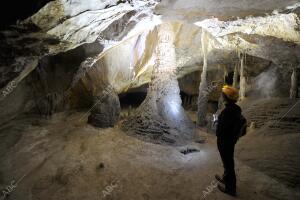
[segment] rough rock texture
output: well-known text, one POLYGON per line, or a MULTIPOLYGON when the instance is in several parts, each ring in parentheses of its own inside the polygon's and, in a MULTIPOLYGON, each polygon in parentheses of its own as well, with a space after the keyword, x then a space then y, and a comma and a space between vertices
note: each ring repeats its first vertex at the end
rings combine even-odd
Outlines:
POLYGON ((291 99, 296 99, 298 96, 298 72, 296 68, 292 70, 294 71, 293 72, 291 78, 290 96, 291 99))
POLYGON ((24 71, 29 73, 35 67, 25 66, 32 60, 36 59, 38 60, 47 55, 52 55, 68 51, 86 43, 93 45, 96 40, 103 48, 108 48, 115 45, 123 39, 129 38, 134 35, 139 34, 143 31, 140 22, 147 23, 151 23, 153 16, 150 9, 155 5, 155 1, 135 1, 135 4, 109 1, 104 2, 100 1, 63 1, 57 0, 49 3, 37 13, 33 16, 24 21, 16 27, 1 32, 1 60, 1 75, 6 79, 1 79, 0 84, 1 88, 14 78, 24 71), (16 66, 12 68, 4 67, 9 65, 16 66), (113 32, 115 34, 107 34, 113 32))
POLYGON ((246 95, 246 87, 247 83, 246 82, 245 69, 245 65, 244 60, 247 59, 243 56, 245 55, 240 55, 241 62, 239 63, 241 63, 240 70, 240 83, 239 96, 239 100, 241 100, 241 101, 245 99, 246 95))
MULTIPOLYGON (((45 93, 37 91, 34 95, 15 93, 20 90, 15 89, 22 85, 28 89, 34 84, 40 85, 40 80, 36 83, 31 82, 30 74, 38 67, 45 57, 53 57, 70 53, 74 51, 84 51, 78 57, 80 59, 69 60, 60 70, 70 71, 64 78, 73 80, 73 70, 68 70, 71 65, 75 71, 80 67, 76 60, 82 59, 81 61, 92 59, 92 63, 96 63, 104 55, 99 53, 104 52, 108 49, 127 39, 139 34, 144 31, 141 24, 146 23, 151 23, 153 16, 150 9, 157 3, 154 1, 135 1, 130 3, 123 1, 91 1, 87 2, 79 1, 70 1, 58 0, 51 2, 34 15, 16 26, 1 32, 0 37, 1 42, 0 71, 0 90, 1 94, 0 103, 0 110, 6 109, 4 117, 0 113, 1 121, 6 121, 18 114, 31 109, 38 103, 31 103, 47 97, 47 93, 61 93, 60 89, 49 91, 45 93), (8 106, 12 100, 18 102, 15 108, 8 106), (115 34, 108 34, 113 31, 115 34)), ((74 104, 74 95, 71 87, 75 84, 69 83, 68 87, 63 90, 64 99, 75 108, 79 106, 74 104)), ((52 79, 55 86, 62 80, 58 77, 52 77, 48 73, 46 79, 52 79)), ((90 99, 86 102, 86 106, 90 102, 93 95, 89 95, 90 99)), ((76 79, 80 82, 80 77, 76 79)))
MULTIPOLYGON (((100 92, 94 88, 103 88, 100 72, 106 71, 105 79, 115 88, 117 93, 125 92, 129 89, 137 87, 150 82, 154 64, 157 35, 152 28, 161 22, 159 17, 152 13, 158 2, 137 0, 131 1, 98 1, 94 0, 80 1, 55 0, 49 3, 37 13, 8 30, 2 31, 0 35, 0 91, 3 95, 0 99, 0 110, 7 115, 0 117, 7 120, 34 104, 32 100, 33 95, 26 95, 26 92, 15 93, 25 89, 31 91, 30 75, 45 57, 60 55, 84 48, 84 53, 80 56, 80 61, 59 66, 70 73, 65 76, 67 80, 75 80, 63 91, 58 89, 45 92, 35 92, 35 101, 46 97, 48 93, 64 95, 63 99, 71 108, 88 107, 92 105, 92 98, 100 92), (9 106, 12 101, 16 102, 18 109, 9 106), (4 111, 8 107, 12 110, 4 111)), ((195 71, 202 71, 203 59, 203 52, 201 46, 201 40, 202 28, 210 34, 210 46, 208 50, 207 61, 209 66, 208 75, 218 69, 227 69, 229 76, 238 60, 237 51, 247 54, 249 58, 258 60, 249 62, 245 67, 247 85, 249 81, 272 66, 277 66, 279 73, 290 76, 294 67, 300 65, 299 44, 300 40, 299 29, 299 9, 295 1, 258 1, 254 3, 225 0, 216 4, 215 0, 204 2, 191 0, 186 3, 179 1, 174 2, 171 12, 165 13, 162 19, 169 14, 183 15, 184 20, 192 16, 194 24, 183 21, 174 21, 172 25, 175 33, 175 43, 177 72, 178 79, 195 71), (254 15, 240 19, 236 19, 237 16, 243 17, 250 14, 254 15), (234 17, 227 17, 223 14, 229 12, 234 17), (202 13, 194 13, 193 9, 197 9, 202 13), (180 7, 184 7, 183 11, 180 7)), ((170 5, 170 1, 165 0, 159 3, 156 10, 165 5, 170 5)), ((49 76, 55 84, 59 83, 62 78, 49 76)), ((285 81, 285 90, 291 84, 285 81)), ((211 80, 216 82, 217 76, 211 80)))
POLYGON ((235 87, 239 86, 238 85, 238 80, 239 74, 238 67, 237 63, 234 68, 233 82, 232 86, 235 87))
MULTIPOLYGON (((93 108, 88 121, 96 126, 104 127, 113 126, 117 119, 119 108, 117 93, 123 93, 151 81, 147 98, 135 112, 123 122, 123 128, 142 138, 158 143, 181 144, 193 138, 193 125, 181 107, 177 79, 196 71, 199 77, 188 83, 194 84, 194 88, 185 90, 197 97, 203 63, 207 63, 207 81, 208 87, 203 87, 200 98, 211 92, 210 87, 215 82, 231 82, 234 66, 240 61, 238 53, 247 54, 244 67, 245 75, 245 93, 258 97, 269 97, 281 95, 285 97, 277 103, 273 100, 247 106, 254 117, 249 119, 264 128, 263 135, 276 133, 276 137, 251 137, 242 144, 240 151, 244 151, 243 160, 259 170, 267 172, 270 177, 238 164, 240 199, 299 199, 299 192, 287 188, 280 182, 287 178, 293 181, 291 186, 299 186, 299 153, 299 105, 297 100, 286 101, 291 88, 293 96, 299 87, 300 78, 291 72, 300 64, 299 0, 163 0, 159 3, 153 0, 54 0, 28 19, 0 33, 0 124, 4 123, 0 130, 0 189, 5 188, 13 179, 27 175, 8 198, 25 200, 30 199, 93 199, 116 178, 120 179, 119 185, 109 198, 116 199, 202 199, 201 191, 210 185, 221 163, 217 162, 218 154, 212 143, 192 145, 200 148, 200 152, 184 155, 179 151, 190 152, 190 145, 186 149, 158 146, 128 137, 116 127, 112 129, 97 129, 81 121, 93 108), (11 119, 23 112, 36 112, 46 117, 69 108, 85 110, 83 113, 71 114, 60 113, 48 120, 24 118, 16 121, 11 119), (153 28, 169 17, 178 19, 163 27, 173 29, 172 42, 157 42, 159 34, 164 33, 164 29, 158 32, 153 28), (209 48, 203 48, 203 28, 209 34, 209 48), (115 93, 104 94, 107 83, 113 86, 115 93), (166 50, 154 51, 165 46, 170 48, 166 50), (163 17, 153 14, 153 9, 163 17), (279 178, 280 183, 269 177, 279 178), (155 64, 156 52, 159 59, 155 64), (292 112, 285 114, 293 106, 292 112)), ((207 199, 231 199, 214 189, 207 199)), ((220 91, 215 91, 207 100, 215 101, 219 98, 220 91)), ((197 102, 190 96, 188 102, 197 102)), ((182 88, 187 87, 184 81, 182 88)))
POLYGON ((109 127, 113 127, 118 121, 121 109, 119 99, 112 86, 109 86, 104 89, 100 95, 93 98, 93 106, 91 109, 91 113, 89 117, 88 118, 88 123, 89 123, 97 127, 104 128, 109 127))
POLYGON ((44 97, 40 99, 37 103, 36 107, 37 111, 37 113, 48 118, 54 114, 55 112, 59 110, 58 108, 63 102, 63 97, 61 94, 55 93, 49 93, 44 97))
POLYGON ((237 147, 236 156, 240 157, 244 163, 269 175, 277 179, 293 188, 300 189, 300 184, 298 173, 300 169, 299 161, 298 154, 291 149, 295 149, 298 153, 299 149, 300 117, 300 105, 299 100, 287 98, 276 98, 254 99, 248 100, 241 102, 241 106, 247 119, 255 124, 255 129, 250 131, 244 139, 241 139, 237 147), (279 159, 283 158, 284 162, 279 159), (290 165, 286 163, 291 163, 290 165))
MULTIPOLYGON (((128 136, 117 127, 104 129, 98 129, 88 125, 84 120, 78 121, 85 112, 76 112, 72 114, 62 113, 56 114, 51 120, 44 120, 38 117, 30 118, 18 118, 0 127, 0 169, 1 173, 0 188, 5 188, 10 185, 13 180, 18 181, 22 176, 26 175, 7 199, 20 200, 147 200, 267 200, 298 200, 300 196, 299 188, 286 187, 286 181, 299 181, 300 156, 297 148, 300 144, 299 131, 292 134, 278 136, 269 138, 250 134, 237 144, 236 165, 239 197, 234 198, 221 192, 216 188, 208 195, 203 196, 216 184, 214 174, 222 172, 222 164, 216 146, 215 138, 202 132, 207 138, 205 145, 193 142, 181 147, 167 146, 153 144, 128 136), (179 151, 193 147, 201 151, 184 155, 179 151), (250 162, 251 167, 247 166, 250 162)), ((274 104, 268 102, 267 105, 274 106, 274 104)))
POLYGON ((208 85, 207 82, 207 67, 208 69, 207 62, 207 57, 209 41, 208 40, 207 33, 204 31, 202 31, 202 40, 201 40, 203 55, 203 67, 201 75, 201 81, 199 86, 199 90, 197 106, 198 107, 197 116, 198 116, 197 121, 197 126, 202 127, 200 126, 205 126, 206 122, 207 107, 208 101, 208 95, 205 95, 208 85))
POLYGON ((279 65, 287 64, 293 64, 298 63, 300 59, 297 53, 299 50, 300 35, 299 28, 299 19, 297 15, 293 13, 288 14, 276 14, 265 17, 250 17, 246 19, 242 19, 233 21, 223 22, 216 19, 209 19, 194 23, 204 28, 215 37, 218 42, 214 47, 230 50, 238 50, 248 54, 254 56, 269 60, 279 65))
POLYGON ((249 1, 231 0, 171 0, 162 0, 162 3, 156 7, 156 13, 162 15, 166 18, 185 20, 193 22, 204 19, 212 17, 216 17, 222 20, 227 20, 237 18, 244 18, 250 15, 253 16, 263 16, 267 13, 271 13, 275 10, 282 11, 287 9, 288 11, 295 10, 299 5, 299 0, 253 0, 249 1))
POLYGON ((124 130, 133 132, 146 138, 159 143, 159 142, 172 144, 185 142, 188 140, 193 138, 194 134, 193 125, 191 121, 187 116, 181 105, 181 100, 179 94, 179 88, 176 76, 176 57, 174 45, 174 30, 171 23, 165 23, 158 27, 158 43, 156 53, 157 58, 151 82, 147 94, 146 98, 142 104, 137 109, 134 114, 123 122, 123 126, 124 130))

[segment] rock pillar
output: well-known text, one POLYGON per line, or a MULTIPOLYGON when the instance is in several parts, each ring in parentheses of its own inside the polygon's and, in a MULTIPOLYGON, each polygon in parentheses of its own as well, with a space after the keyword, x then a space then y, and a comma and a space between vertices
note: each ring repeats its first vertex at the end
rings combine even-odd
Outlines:
POLYGON ((244 55, 241 55, 241 61, 240 76, 240 85, 239 96, 239 100, 242 100, 240 101, 244 100, 246 95, 245 96, 246 92, 246 80, 244 68, 245 63, 244 62, 244 55))
POLYGON ((98 95, 94 97, 93 102, 93 106, 91 112, 91 113, 88 118, 88 123, 92 124, 93 126, 102 128, 113 127, 118 121, 121 109, 118 95, 117 95, 112 87, 113 86, 108 86, 98 95))
POLYGON ((292 99, 296 99, 298 96, 298 75, 297 70, 298 69, 294 68, 291 76, 291 81, 290 94, 290 98, 292 99))
POLYGON ((134 134, 144 139, 152 141, 156 143, 172 143, 170 144, 180 143, 193 138, 194 132, 194 127, 191 121, 187 116, 181 105, 180 91, 177 79, 176 60, 175 48, 173 43, 175 38, 172 25, 169 23, 165 23, 157 27, 158 31, 158 42, 156 50, 156 62, 151 80, 146 97, 142 104, 136 109, 132 116, 131 116, 122 123, 122 127, 126 132, 134 134))
POLYGON ((201 38, 203 57, 203 69, 201 75, 201 81, 199 87, 198 105, 197 118, 197 126, 200 127, 205 126, 206 124, 206 118, 208 102, 208 96, 206 91, 208 86, 207 85, 207 63, 208 43, 208 39, 207 34, 203 28, 202 31, 202 38, 201 38))

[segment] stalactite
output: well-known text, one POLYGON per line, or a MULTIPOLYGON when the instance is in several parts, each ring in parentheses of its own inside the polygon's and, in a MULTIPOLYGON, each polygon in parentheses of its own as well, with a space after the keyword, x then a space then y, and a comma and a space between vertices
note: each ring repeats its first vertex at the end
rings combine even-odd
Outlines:
POLYGON ((197 114, 198 118, 197 122, 197 126, 202 127, 200 126, 205 126, 206 122, 206 118, 208 101, 208 95, 206 95, 207 85, 207 61, 208 45, 209 39, 205 30, 203 28, 202 30, 202 34, 201 41, 202 45, 203 61, 203 69, 201 75, 201 80, 199 88, 198 103, 198 110, 197 114))
POLYGON ((223 79, 224 83, 226 83, 226 79, 228 76, 228 71, 226 66, 224 66, 224 72, 223 79))
MULTIPOLYGON (((218 100, 218 109, 216 113, 220 114, 219 113, 224 109, 223 99, 221 94, 218 100)), ((224 82, 226 85, 226 78, 228 75, 227 69, 225 65, 223 72, 224 82)))
POLYGON ((290 98, 292 99, 296 99, 298 96, 298 87, 297 82, 298 84, 298 78, 297 74, 298 76, 297 70, 298 69, 294 68, 291 76, 291 81, 290 94, 290 98))
POLYGON ((246 81, 244 69, 245 67, 245 55, 247 54, 240 54, 240 61, 241 65, 240 70, 240 85, 239 96, 239 100, 243 100, 245 99, 246 85, 246 81))
POLYGON ((238 64, 235 64, 234 72, 233 79, 233 87, 238 87, 238 72, 239 74, 238 69, 238 64))

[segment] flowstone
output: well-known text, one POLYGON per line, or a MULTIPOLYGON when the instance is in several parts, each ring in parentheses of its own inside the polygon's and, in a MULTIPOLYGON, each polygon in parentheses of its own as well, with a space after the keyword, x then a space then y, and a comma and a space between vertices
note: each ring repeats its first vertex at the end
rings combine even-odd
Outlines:
POLYGON ((131 116, 122 123, 122 127, 126 132, 134 134, 142 139, 157 143, 180 144, 185 142, 194 138, 195 126, 185 113, 185 112, 181 105, 180 90, 176 76, 177 72, 176 67, 176 57, 174 45, 174 34, 172 25, 168 23, 158 26, 158 44, 156 50, 156 62, 147 94, 147 95, 144 101, 135 111, 131 116))

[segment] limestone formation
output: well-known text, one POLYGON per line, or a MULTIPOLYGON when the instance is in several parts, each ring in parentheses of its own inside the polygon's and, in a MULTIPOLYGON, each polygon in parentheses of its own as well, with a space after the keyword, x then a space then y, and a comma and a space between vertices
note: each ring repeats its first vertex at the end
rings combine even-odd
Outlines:
MULTIPOLYGON (((236 2, 232 5, 233 0, 221 1, 213 0, 209 1, 179 0, 173 5, 179 9, 172 9, 173 3, 161 2, 157 0, 107 1, 88 0, 84 1, 53 0, 24 21, 20 21, 9 29, 1 31, 0 44, 0 93, 6 93, 0 97, 0 119, 9 120, 9 116, 14 116, 23 112, 24 105, 33 105, 33 100, 44 98, 47 93, 64 93, 65 91, 52 90, 39 93, 34 97, 28 92, 23 92, 31 89, 31 84, 25 84, 35 72, 38 65, 45 57, 63 55, 72 51, 78 51, 82 58, 88 62, 89 67, 78 73, 78 77, 71 77, 73 73, 68 73, 68 79, 76 78, 76 88, 68 88, 75 93, 70 94, 73 108, 88 105, 95 94, 89 94, 96 88, 102 87, 98 77, 97 63, 102 62, 109 71, 106 78, 113 81, 113 86, 118 94, 150 82, 154 65, 156 36, 152 28, 162 22, 170 14, 175 13, 181 20, 172 22, 175 34, 175 45, 177 61, 177 77, 180 78, 188 74, 199 70, 204 61, 201 47, 202 28, 209 32, 210 44, 207 61, 209 65, 208 74, 219 65, 231 67, 227 70, 232 72, 235 61, 236 42, 240 41, 240 49, 248 55, 265 63, 270 62, 277 66, 296 66, 300 59, 299 4, 292 4, 296 0, 278 1, 264 0, 250 5, 244 2, 236 2), (9 106, 14 96, 18 97, 19 105, 13 108, 9 106), (8 95, 7 90, 12 83, 16 83, 16 88, 8 95), (192 9, 200 7, 206 12, 196 13, 192 9), (158 15, 163 6, 167 6, 162 16, 158 15), (230 9, 230 16, 225 16, 224 11, 230 9), (78 99, 83 99, 87 102, 79 103, 78 99), (91 51, 98 53, 91 55, 91 51), (187 7, 181 10, 180 6, 187 7)), ((254 65, 245 66, 245 73, 249 81, 260 73, 266 70, 269 64, 254 65)), ((80 65, 70 65, 66 63, 59 68, 63 71, 69 71, 71 67, 76 71, 80 65)), ((292 68, 284 67, 282 73, 287 74, 292 68)), ((289 95, 289 89, 285 89, 285 95, 289 95)), ((283 84, 289 88, 289 81, 283 84)), ((68 63, 73 64, 73 59, 69 59, 68 63)), ((55 82, 60 82, 59 78, 54 78, 55 82)), ((52 79, 51 75, 47 74, 47 78, 52 79)), ((245 82, 242 77, 241 82, 245 82)))
POLYGON ((238 65, 236 64, 234 68, 233 83, 233 87, 236 87, 237 89, 238 85, 238 74, 239 76, 238 72, 239 74, 238 69, 238 65))
POLYGON ((51 117, 54 113, 60 110, 63 106, 63 95, 56 93, 48 93, 47 95, 36 102, 35 108, 36 112, 42 116, 47 118, 51 117))
POLYGON ((246 95, 245 92, 246 94, 246 78, 244 72, 245 74, 244 70, 245 66, 244 66, 245 64, 244 59, 245 61, 244 54, 241 54, 240 57, 241 57, 240 60, 241 64, 240 75, 240 83, 239 98, 240 100, 244 100, 246 95))
POLYGON ((201 75, 201 80, 199 88, 198 101, 198 108, 197 117, 198 115, 197 125, 200 127, 205 125, 206 123, 207 106, 208 100, 208 96, 205 91, 207 90, 207 65, 208 41, 207 34, 203 28, 202 31, 202 40, 201 40, 203 55, 203 67, 201 75))
POLYGON ((92 124, 94 126, 102 128, 113 127, 118 121, 121 109, 119 99, 113 88, 111 86, 107 86, 101 93, 100 95, 93 97, 93 105, 91 109, 91 113, 88 118, 88 123, 92 124))
POLYGON ((198 19, 201 19, 205 16, 210 16, 209 17, 214 16, 227 21, 234 16, 237 18, 244 18, 250 15, 255 16, 264 16, 268 13, 272 13, 275 9, 277 12, 284 11, 289 12, 299 6, 299 1, 295 0, 258 0, 248 1, 226 0, 222 1, 218 0, 162 0, 162 5, 157 5, 156 12, 166 17, 171 17, 175 18, 182 20, 194 21, 198 19), (286 6, 288 8, 285 10, 286 6))
POLYGON ((125 131, 133 133, 143 137, 143 139, 150 140, 157 143, 164 143, 175 144, 183 143, 193 138, 194 134, 194 126, 181 106, 181 99, 179 95, 179 88, 176 76, 176 58, 174 44, 174 33, 171 23, 164 23, 158 27, 158 44, 156 50, 156 55, 157 57, 156 62, 146 98, 143 102, 129 118, 123 122, 123 128, 125 131))
POLYGON ((292 99, 296 99, 298 96, 298 75, 297 70, 298 69, 294 68, 291 76, 291 83, 290 94, 290 98, 292 99))

